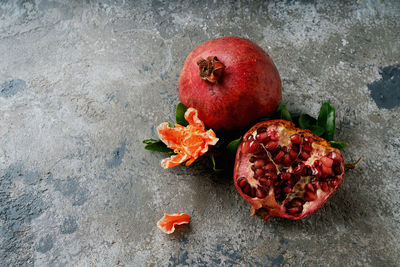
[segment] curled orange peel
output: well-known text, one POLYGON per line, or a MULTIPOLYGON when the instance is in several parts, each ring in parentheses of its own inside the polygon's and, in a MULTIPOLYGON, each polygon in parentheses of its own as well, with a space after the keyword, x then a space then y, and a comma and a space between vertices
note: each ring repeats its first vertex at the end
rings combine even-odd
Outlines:
POLYGON ((208 150, 208 145, 215 145, 219 140, 212 129, 206 130, 203 122, 198 117, 198 111, 193 108, 188 108, 184 115, 185 119, 188 121, 189 125, 185 127, 175 123, 175 128, 171 128, 167 122, 160 124, 157 128, 157 130, 160 140, 168 146, 166 147, 173 149, 176 154, 161 161, 161 166, 166 169, 176 166, 186 161, 186 166, 188 166, 194 162, 198 157, 204 155, 208 150))
POLYGON ((157 222, 157 226, 165 233, 169 234, 173 233, 175 229, 175 225, 177 225, 188 224, 190 220, 190 216, 188 214, 182 213, 178 213, 170 214, 164 213, 164 216, 157 222))

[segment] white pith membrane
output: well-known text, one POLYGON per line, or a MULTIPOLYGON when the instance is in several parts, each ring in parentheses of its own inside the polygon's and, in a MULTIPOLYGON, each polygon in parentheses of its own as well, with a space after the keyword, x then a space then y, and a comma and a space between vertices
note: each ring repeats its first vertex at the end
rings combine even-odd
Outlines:
MULTIPOLYGON (((341 173, 337 174, 333 171, 333 164, 330 168, 332 169, 330 175, 323 175, 317 178, 313 175, 307 175, 301 174, 299 180, 292 185, 288 185, 286 181, 281 183, 278 188, 282 185, 286 185, 285 188, 290 187, 291 191, 287 193, 280 192, 281 198, 275 199, 275 191, 277 187, 273 185, 267 186, 260 184, 260 177, 254 177, 256 170, 254 164, 249 160, 256 156, 256 160, 267 156, 266 165, 271 162, 275 165, 278 178, 271 183, 284 180, 278 175, 284 172, 289 172, 293 175, 290 179, 295 176, 293 168, 293 164, 299 161, 302 150, 305 143, 303 134, 300 133, 301 138, 301 142, 298 146, 297 158, 291 161, 290 165, 285 166, 281 163, 275 162, 274 158, 277 154, 277 152, 272 153, 266 149, 266 142, 261 143, 263 148, 261 152, 255 154, 247 153, 239 153, 240 162, 246 162, 249 164, 240 164, 235 172, 237 174, 236 179, 237 186, 245 196, 246 201, 250 203, 255 210, 262 209, 267 209, 267 217, 280 215, 284 210, 288 211, 296 201, 301 200, 301 207, 298 212, 293 212, 284 217, 293 218, 301 218, 312 212, 322 206, 326 201, 340 185, 342 181, 341 177, 344 175, 344 167, 341 154, 338 150, 326 145, 321 145, 315 140, 311 145, 312 149, 307 160, 301 160, 305 166, 314 167, 315 160, 320 160, 324 157, 327 158, 330 152, 336 153, 337 158, 341 161, 340 165, 341 173), (268 192, 262 193, 256 191, 256 195, 239 186, 242 177, 244 177, 250 186, 250 191, 256 189, 256 190, 269 188, 268 192), (311 190, 305 187, 313 180, 314 185, 311 190), (321 189, 321 181, 330 186, 325 186, 325 191, 321 189), (313 200, 306 200, 306 194, 312 195, 313 200), (335 180, 336 185, 330 183, 330 180, 335 180), (309 210, 308 207, 314 204, 315 207, 309 210), (318 200, 319 206, 314 203, 314 200, 318 200), (319 181, 316 184, 315 180, 319 181), (312 194, 315 194, 315 199, 312 194), (259 193, 261 197, 257 196, 259 193)), ((269 138, 268 140, 274 139, 281 148, 287 147, 289 151, 284 155, 289 154, 291 141, 290 137, 299 132, 294 128, 290 128, 277 124, 278 125, 261 126, 253 131, 251 135, 255 141, 259 128, 266 128, 269 138)), ((327 168, 326 165, 321 165, 315 169, 327 168)), ((339 160, 330 161, 337 165, 339 160)), ((245 142, 242 142, 242 149, 243 147, 245 142)), ((250 135, 246 138, 251 138, 250 135)))

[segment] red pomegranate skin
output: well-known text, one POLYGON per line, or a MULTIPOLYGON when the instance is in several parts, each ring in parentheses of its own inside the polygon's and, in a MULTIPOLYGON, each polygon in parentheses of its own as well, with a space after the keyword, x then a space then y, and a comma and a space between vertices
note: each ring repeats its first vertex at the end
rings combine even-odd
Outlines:
POLYGON ((196 108, 199 113, 199 118, 210 128, 217 130, 230 130, 243 128, 259 118, 271 115, 277 108, 281 100, 281 80, 278 71, 271 58, 261 47, 247 39, 232 36, 219 38, 210 40, 196 47, 187 57, 184 63, 179 80, 179 92, 181 102, 187 106, 196 108), (219 79, 215 84, 200 78, 197 62, 208 57, 217 57, 225 66, 219 79))

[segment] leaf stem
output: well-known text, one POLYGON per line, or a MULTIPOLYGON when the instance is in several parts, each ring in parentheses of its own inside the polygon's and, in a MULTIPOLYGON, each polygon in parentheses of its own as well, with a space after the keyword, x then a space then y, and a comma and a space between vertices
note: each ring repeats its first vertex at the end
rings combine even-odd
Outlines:
POLYGON ((352 163, 345 163, 345 168, 348 169, 352 169, 356 168, 359 163, 362 159, 362 157, 360 157, 356 162, 352 163))

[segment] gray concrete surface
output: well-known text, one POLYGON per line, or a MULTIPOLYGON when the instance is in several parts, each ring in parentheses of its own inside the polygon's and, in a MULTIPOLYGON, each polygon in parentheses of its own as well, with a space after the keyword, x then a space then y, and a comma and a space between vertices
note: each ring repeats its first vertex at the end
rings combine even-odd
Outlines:
POLYGON ((400 1, 308 1, 304 2, 212 1, 56 1, 0 1, 0 266, 173 266, 177 265, 240 266, 398 266, 400 258, 400 159, 400 23, 400 1), (177 80, 185 57, 192 48, 207 39, 235 34, 253 40, 271 54, 283 79, 283 99, 290 111, 316 114, 322 101, 330 101, 337 109, 337 139, 350 143, 344 151, 346 161, 353 161, 362 155, 364 159, 357 169, 347 173, 343 185, 328 203, 314 215, 299 221, 272 218, 268 223, 249 215, 249 206, 237 193, 229 177, 216 177, 201 161, 189 168, 181 167, 165 170, 159 166, 163 155, 144 151, 141 140, 155 136, 155 126, 167 119, 172 121, 175 107, 178 102, 177 80), (192 215, 192 222, 172 235, 165 235, 155 227, 163 212, 186 212, 192 215))

